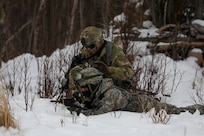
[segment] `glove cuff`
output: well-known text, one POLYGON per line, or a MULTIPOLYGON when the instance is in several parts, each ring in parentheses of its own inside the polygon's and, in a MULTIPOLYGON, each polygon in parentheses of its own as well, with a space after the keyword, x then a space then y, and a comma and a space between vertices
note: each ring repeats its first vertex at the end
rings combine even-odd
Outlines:
POLYGON ((109 68, 108 66, 108 70, 109 74, 113 74, 115 69, 114 68, 110 66, 109 68))

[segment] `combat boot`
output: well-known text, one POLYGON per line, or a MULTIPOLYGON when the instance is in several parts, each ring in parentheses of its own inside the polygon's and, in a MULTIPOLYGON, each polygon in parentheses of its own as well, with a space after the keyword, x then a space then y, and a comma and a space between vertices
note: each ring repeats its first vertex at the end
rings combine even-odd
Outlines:
POLYGON ((187 111, 188 111, 193 114, 194 113, 195 113, 197 109, 200 113, 200 115, 203 115, 204 113, 204 106, 202 105, 196 104, 194 105, 189 106, 182 108, 187 111))

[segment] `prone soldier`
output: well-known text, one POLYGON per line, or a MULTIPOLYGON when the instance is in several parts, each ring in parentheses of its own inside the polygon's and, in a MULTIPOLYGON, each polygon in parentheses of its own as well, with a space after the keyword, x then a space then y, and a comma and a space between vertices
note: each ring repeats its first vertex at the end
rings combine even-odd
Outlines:
POLYGON ((133 70, 130 63, 121 48, 117 47, 112 43, 103 39, 102 33, 100 29, 93 26, 89 26, 83 30, 80 36, 83 47, 80 54, 74 57, 72 63, 71 68, 66 75, 68 85, 68 89, 70 93, 68 97, 75 100, 79 103, 84 105, 83 106, 80 111, 80 112, 86 115, 94 115, 106 113, 112 111, 122 110, 126 111, 139 112, 146 112, 155 107, 156 110, 164 109, 170 114, 179 114, 179 113, 187 110, 193 113, 198 109, 202 115, 204 112, 204 106, 198 105, 188 106, 190 107, 179 108, 170 104, 162 103, 150 96, 142 94, 131 93, 127 91, 131 86, 131 80, 133 76, 133 70))

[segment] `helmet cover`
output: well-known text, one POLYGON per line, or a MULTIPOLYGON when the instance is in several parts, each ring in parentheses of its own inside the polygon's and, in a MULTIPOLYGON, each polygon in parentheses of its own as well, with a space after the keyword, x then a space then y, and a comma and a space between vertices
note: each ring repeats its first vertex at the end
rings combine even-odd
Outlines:
POLYGON ((101 41, 103 39, 103 35, 101 30, 98 28, 94 26, 90 26, 86 28, 81 32, 80 37, 82 45, 86 47, 91 45, 93 44, 97 45, 99 41, 101 41))

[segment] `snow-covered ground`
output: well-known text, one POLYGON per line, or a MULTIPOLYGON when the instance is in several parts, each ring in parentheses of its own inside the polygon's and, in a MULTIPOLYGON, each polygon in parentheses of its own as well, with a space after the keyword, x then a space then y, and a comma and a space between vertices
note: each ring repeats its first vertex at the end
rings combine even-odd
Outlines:
MULTIPOLYGON (((156 123, 152 120, 156 118, 153 113, 153 110, 147 113, 137 113, 120 111, 107 113, 105 114, 87 117, 82 114, 77 117, 70 114, 66 107, 60 104, 50 103, 50 99, 43 99, 36 96, 38 95, 32 96, 30 94, 36 94, 37 88, 35 88, 36 83, 39 79, 38 77, 40 72, 38 70, 39 62, 45 60, 45 56, 36 59, 33 55, 28 54, 24 54, 5 64, 3 64, 2 73, 6 80, 9 76, 7 72, 15 69, 16 73, 9 75, 17 78, 16 85, 23 86, 23 85, 19 83, 18 76, 13 76, 23 72, 24 74, 25 61, 28 65, 28 71, 27 84, 32 86, 32 92, 28 95, 30 105, 31 103, 31 98, 35 99, 32 107, 32 111, 29 107, 27 113, 25 110, 25 94, 23 90, 20 94, 16 93, 13 97, 8 97, 11 110, 21 129, 15 129, 11 128, 7 131, 4 127, 0 127, 0 136, 70 136, 68 135, 77 136, 125 136, 123 135, 132 136, 204 136, 204 115, 199 115, 198 111, 193 114, 186 112, 182 113, 179 115, 169 115, 166 117, 169 121, 156 123), (17 68, 13 67, 18 65, 23 66, 17 68), (76 121, 74 122, 75 117, 76 121)), ((171 95, 171 97, 162 97, 162 101, 179 106, 186 106, 194 104, 195 101, 199 103, 203 104, 204 102, 198 99, 197 92, 204 100, 203 85, 203 68, 201 68, 195 63, 196 59, 194 58, 188 58, 185 60, 176 62, 170 58, 162 54, 159 54, 155 57, 165 61, 155 62, 155 66, 163 65, 165 62, 166 68, 165 66, 166 79, 165 83, 166 85, 163 93, 171 95), (173 83, 174 87, 172 88, 173 83)), ((153 57, 149 54, 146 51, 147 42, 133 42, 134 48, 137 46, 137 51, 144 57, 135 59, 134 66, 138 65, 137 61, 146 62, 151 61, 153 57)), ((74 52, 72 45, 62 50, 56 50, 50 58, 57 63, 60 58, 59 56, 60 52, 65 52, 67 59, 70 54, 74 52)), ((56 73, 59 67, 53 66, 51 70, 56 72, 55 78, 64 75, 61 73, 56 73)), ((61 66, 66 70, 68 66, 61 66)), ((151 30, 155 32, 155 28, 151 30)), ((164 70, 162 66, 161 72, 164 70)), ((56 88, 58 87, 56 83, 56 88)))
MULTIPOLYGON (((9 130, 4 130, 6 129, 0 126, 0 135, 3 136, 57 136, 67 136, 71 135, 78 136, 105 136, 103 135, 112 136, 122 136, 126 135, 131 136, 173 136, 171 135, 180 136, 203 136, 204 132, 204 116, 202 116, 197 112, 193 115, 187 112, 179 115, 171 115, 169 120, 167 124, 163 124, 161 123, 157 124, 153 123, 152 118, 151 112, 147 113, 143 113, 123 112, 119 111, 114 113, 113 112, 95 116, 91 116, 87 117, 81 114, 76 120, 76 123, 73 123, 73 117, 67 109, 62 105, 58 105, 55 112, 55 104, 50 103, 48 99, 36 99, 34 105, 33 110, 27 112, 12 102, 13 112, 15 113, 15 117, 19 123, 20 127, 20 130, 10 128, 9 130)), ((23 97, 16 97, 12 99, 14 99, 16 103, 23 105, 23 97)))

